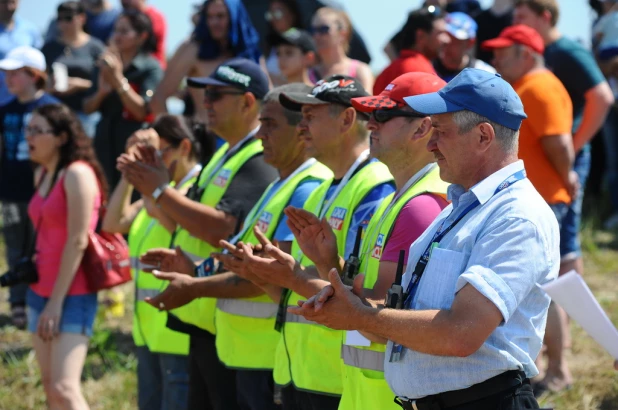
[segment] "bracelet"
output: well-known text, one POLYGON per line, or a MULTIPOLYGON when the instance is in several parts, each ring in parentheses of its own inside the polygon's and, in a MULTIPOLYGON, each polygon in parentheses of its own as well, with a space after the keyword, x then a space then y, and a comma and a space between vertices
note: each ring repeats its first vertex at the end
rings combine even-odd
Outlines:
POLYGON ((128 81, 126 77, 121 80, 121 86, 116 89, 116 92, 119 94, 117 95, 122 95, 128 92, 130 88, 129 82, 128 81))
POLYGON ((153 199, 155 203, 156 203, 166 189, 170 187, 171 186, 167 183, 164 184, 158 187, 153 191, 152 196, 153 199))

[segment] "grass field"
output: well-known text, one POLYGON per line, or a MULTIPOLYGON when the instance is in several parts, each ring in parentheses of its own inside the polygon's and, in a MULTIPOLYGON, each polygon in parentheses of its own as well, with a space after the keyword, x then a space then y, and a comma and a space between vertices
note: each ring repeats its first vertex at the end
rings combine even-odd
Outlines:
MULTIPOLYGON (((132 300, 130 284, 125 290, 127 296, 125 316, 121 318, 103 318, 97 322, 95 335, 92 340, 83 377, 83 391, 92 409, 136 409, 136 360, 132 350, 131 328, 132 300)), ((563 410, 618 410, 618 374, 612 367, 613 360, 575 323, 572 327, 572 348, 569 354, 575 382, 570 390, 557 394, 547 394, 541 398, 541 407, 563 410)), ((29 335, 9 325, 9 307, 6 302, 7 292, 3 288, 0 292, 0 410, 45 409, 45 401, 35 358, 30 348, 29 335)), ((588 225, 583 232, 587 282, 605 310, 609 313, 614 324, 618 324, 618 237, 607 232, 595 231, 588 225)))

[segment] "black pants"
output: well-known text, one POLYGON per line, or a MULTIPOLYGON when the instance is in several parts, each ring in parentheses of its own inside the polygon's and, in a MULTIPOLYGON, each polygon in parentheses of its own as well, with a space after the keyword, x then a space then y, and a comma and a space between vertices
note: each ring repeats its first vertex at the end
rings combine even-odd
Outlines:
POLYGON ((238 404, 242 410, 281 410, 281 406, 274 403, 274 384, 272 371, 248 370, 236 370, 236 384, 238 404))
POLYGON ((282 388, 282 394, 283 410, 337 410, 339 406, 340 397, 312 393, 298 390, 291 384, 282 388))
POLYGON ((448 408, 448 410, 516 410, 539 409, 539 406, 534 396, 529 380, 526 380, 522 385, 476 401, 455 407, 448 408))
POLYGON ((241 410, 237 403, 236 380, 236 371, 226 368, 220 361, 217 355, 215 343, 215 336, 208 333, 198 335, 191 335, 189 357, 189 393, 188 406, 189 410, 241 410))

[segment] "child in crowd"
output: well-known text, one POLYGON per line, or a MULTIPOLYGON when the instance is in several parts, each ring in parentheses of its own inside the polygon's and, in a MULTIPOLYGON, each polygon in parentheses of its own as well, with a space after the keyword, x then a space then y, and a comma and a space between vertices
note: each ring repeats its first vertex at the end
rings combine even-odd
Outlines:
POLYGON ((316 63, 316 48, 314 40, 307 31, 291 28, 280 35, 278 42, 275 45, 279 68, 281 72, 287 80, 287 83, 299 82, 312 86, 313 84, 309 77, 309 69, 316 63))

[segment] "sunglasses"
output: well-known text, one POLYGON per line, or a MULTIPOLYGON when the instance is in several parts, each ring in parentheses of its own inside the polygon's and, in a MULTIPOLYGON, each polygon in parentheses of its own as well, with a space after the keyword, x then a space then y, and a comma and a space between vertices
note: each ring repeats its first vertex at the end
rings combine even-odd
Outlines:
POLYGON ((317 34, 324 35, 329 33, 331 29, 331 27, 327 25, 322 25, 320 26, 313 26, 309 28, 309 33, 313 35, 317 34))
POLYGON ((246 93, 240 90, 236 91, 229 90, 229 91, 224 90, 220 90, 216 88, 211 89, 207 89, 204 93, 204 97, 205 101, 214 102, 221 100, 225 95, 243 95, 246 93))
POLYGON ((60 22, 69 22, 73 21, 74 15, 60 15, 58 16, 57 17, 57 21, 60 22))
POLYGON ((378 123, 385 123, 396 117, 419 118, 423 118, 427 116, 422 114, 407 111, 392 109, 390 110, 376 110, 371 113, 371 117, 378 123))
POLYGON ((266 21, 270 22, 274 20, 278 20, 282 19, 284 15, 283 11, 277 9, 273 11, 269 11, 265 12, 264 16, 266 21))
POLYGON ((45 134, 52 134, 55 132, 54 131, 50 129, 48 130, 44 130, 40 128, 28 126, 24 128, 24 134, 26 135, 33 136, 45 134))

